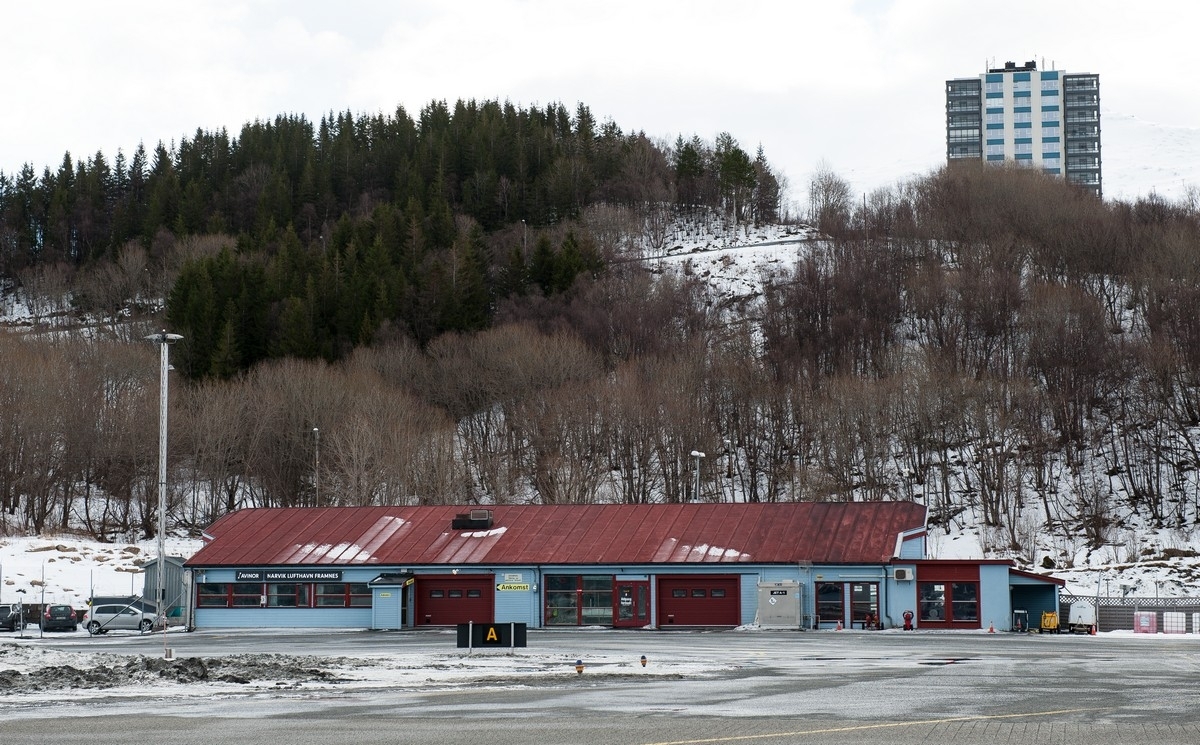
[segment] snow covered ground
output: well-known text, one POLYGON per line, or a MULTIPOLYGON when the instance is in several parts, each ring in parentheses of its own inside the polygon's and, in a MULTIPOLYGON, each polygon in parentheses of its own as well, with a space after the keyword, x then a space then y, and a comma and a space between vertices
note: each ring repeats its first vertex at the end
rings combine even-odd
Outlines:
MULTIPOLYGON (((0 537, 0 604, 22 601, 29 604, 69 604, 78 609, 84 608, 89 597, 106 595, 110 596, 141 595, 145 577, 143 565, 155 557, 157 546, 154 540, 115 544, 107 544, 68 536, 17 537, 0 537)), ((190 557, 201 547, 201 540, 173 537, 164 540, 166 555, 190 557)))
MULTIPOLYGON (((368 688, 453 688, 469 685, 519 685, 578 676, 575 653, 517 650, 456 650, 453 632, 420 632, 424 639, 417 641, 375 638, 375 652, 356 645, 349 654, 289 654, 273 651, 292 648, 291 638, 302 648, 311 634, 305 630, 238 631, 268 650, 260 653, 228 652, 220 642, 202 633, 189 634, 189 642, 209 645, 204 657, 187 654, 173 655, 173 661, 164 660, 154 638, 133 639, 137 632, 126 632, 121 642, 148 642, 123 652, 92 652, 86 634, 76 644, 69 633, 22 640, 0 635, 0 691, 19 692, 25 702, 61 697, 63 689, 80 690, 79 695, 99 699, 153 695, 173 698, 270 691, 338 689, 344 691, 368 688)), ((649 677, 713 675, 732 668, 731 664, 698 657, 654 658, 654 665, 641 666, 637 654, 597 652, 586 655, 585 670, 590 677, 638 674, 649 677)), ((321 635, 361 636, 361 630, 321 631, 321 635)), ((183 632, 173 630, 167 637, 172 645, 183 632)))

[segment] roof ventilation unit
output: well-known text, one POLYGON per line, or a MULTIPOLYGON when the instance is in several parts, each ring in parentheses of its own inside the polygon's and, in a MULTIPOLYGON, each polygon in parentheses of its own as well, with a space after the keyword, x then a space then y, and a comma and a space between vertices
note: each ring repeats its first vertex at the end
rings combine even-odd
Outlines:
POLYGON ((493 514, 491 510, 487 509, 472 509, 468 514, 457 514, 452 521, 452 529, 459 530, 469 530, 490 529, 493 525, 493 514))

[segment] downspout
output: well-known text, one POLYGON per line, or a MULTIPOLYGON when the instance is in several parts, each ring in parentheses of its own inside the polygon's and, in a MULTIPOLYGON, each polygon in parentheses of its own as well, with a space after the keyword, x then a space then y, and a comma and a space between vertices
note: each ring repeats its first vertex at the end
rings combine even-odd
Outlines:
POLYGON ((881 615, 880 629, 895 626, 894 622, 890 614, 891 609, 890 605, 887 601, 888 593, 888 574, 887 565, 883 565, 881 568, 882 577, 880 595, 881 608, 886 610, 887 627, 883 626, 882 620, 884 616, 881 615))
POLYGON ((534 577, 533 581, 534 585, 534 596, 536 619, 536 624, 535 628, 542 629, 546 627, 545 620, 545 604, 542 599, 544 591, 544 586, 543 565, 533 565, 534 577))

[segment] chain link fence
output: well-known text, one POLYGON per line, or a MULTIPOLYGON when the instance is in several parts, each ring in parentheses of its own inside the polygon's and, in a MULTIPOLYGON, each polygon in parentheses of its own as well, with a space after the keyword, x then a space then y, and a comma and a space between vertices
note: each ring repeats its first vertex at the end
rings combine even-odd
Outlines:
POLYGON ((1186 618, 1186 633, 1200 633, 1197 622, 1200 611, 1200 598, 1181 598, 1177 597, 1165 598, 1143 597, 1095 596, 1077 596, 1060 592, 1060 622, 1064 631, 1070 615, 1070 606, 1076 602, 1085 601, 1097 607, 1097 624, 1100 631, 1131 630, 1135 629, 1134 614, 1138 612, 1154 612, 1156 617, 1156 627, 1160 632, 1165 628, 1163 613, 1167 612, 1184 614, 1186 618))

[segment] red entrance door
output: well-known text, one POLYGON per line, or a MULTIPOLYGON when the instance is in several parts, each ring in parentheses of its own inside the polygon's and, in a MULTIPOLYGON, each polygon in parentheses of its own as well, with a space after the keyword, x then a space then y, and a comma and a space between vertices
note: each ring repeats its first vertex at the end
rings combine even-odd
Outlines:
POLYGON ((614 585, 614 606, 613 611, 614 627, 643 627, 649 625, 649 581, 629 581, 615 580, 614 585))

